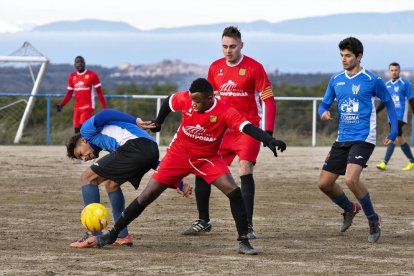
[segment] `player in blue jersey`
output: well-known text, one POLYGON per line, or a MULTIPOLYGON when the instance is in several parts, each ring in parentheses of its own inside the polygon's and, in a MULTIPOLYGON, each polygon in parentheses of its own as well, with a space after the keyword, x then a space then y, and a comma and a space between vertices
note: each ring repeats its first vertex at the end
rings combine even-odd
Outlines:
MULTIPOLYGON (((402 128, 407 123, 408 111, 408 103, 410 104, 412 112, 414 112, 414 94, 410 82, 400 76, 400 64, 394 62, 389 65, 389 74, 391 78, 386 84, 388 91, 393 99, 397 115, 398 123, 398 134, 396 140, 396 142, 400 145, 401 149, 409 161, 409 163, 401 170, 406 171, 414 169, 414 158, 410 147, 404 138, 402 128)), ((395 149, 395 143, 388 145, 384 159, 384 160, 377 165, 378 170, 387 170, 387 165, 395 149)), ((377 108, 377 114, 386 106, 381 103, 377 108)))
POLYGON ((380 217, 374 210, 367 187, 360 180, 360 176, 368 161, 375 147, 376 139, 376 112, 374 103, 377 96, 385 104, 390 118, 391 132, 384 140, 385 145, 391 145, 397 136, 397 118, 393 102, 382 79, 359 65, 363 55, 363 44, 356 38, 350 37, 343 40, 338 44, 344 71, 333 76, 330 80, 323 99, 318 110, 320 116, 323 121, 333 120, 329 110, 335 99, 337 103, 338 121, 338 136, 324 162, 319 178, 318 187, 324 193, 336 204, 344 210, 342 223, 340 231, 345 232, 351 225, 354 217, 362 208, 369 222, 369 229, 368 242, 376 242, 380 237, 381 232, 380 223, 380 217), (336 182, 339 175, 344 175, 346 184, 360 202, 351 202, 345 194, 342 188, 336 182))
MULTIPOLYGON (((101 158, 84 171, 81 176, 82 194, 85 206, 91 203, 100 202, 100 198, 98 185, 104 182, 111 203, 114 220, 118 220, 125 208, 125 200, 120 185, 128 181, 137 189, 144 174, 158 165, 159 153, 158 146, 153 137, 149 135, 146 131, 137 126, 142 120, 133 116, 114 110, 106 109, 101 112, 88 119, 82 126, 79 133, 71 137, 67 145, 67 153, 68 157, 87 161, 97 158, 100 150, 108 151, 109 153, 101 158)), ((96 246, 95 240, 94 236, 100 233, 94 233, 86 232, 84 236, 79 240, 70 244, 71 247, 82 248, 96 246)), ((119 234, 115 245, 126 245, 131 246, 133 242, 131 235, 129 235, 126 227, 119 234)))

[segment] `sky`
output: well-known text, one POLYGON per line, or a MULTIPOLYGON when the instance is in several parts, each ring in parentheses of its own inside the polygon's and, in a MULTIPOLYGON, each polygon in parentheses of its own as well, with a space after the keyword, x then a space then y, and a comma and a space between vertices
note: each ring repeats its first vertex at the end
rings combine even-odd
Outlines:
POLYGON ((5 31, 12 32, 24 29, 29 30, 35 26, 57 21, 69 20, 96 19, 125 22, 143 30, 205 24, 228 22, 249 22, 257 20, 266 20, 273 23, 291 19, 344 13, 367 12, 388 12, 414 10, 414 0, 352 0, 348 1, 340 0, 209 0, 205 1, 193 0, 151 0, 147 1, 131 0, 118 0, 114 1, 100 0, 60 0, 39 0, 35 1, 9 0, 0 0, 0 32, 5 31))

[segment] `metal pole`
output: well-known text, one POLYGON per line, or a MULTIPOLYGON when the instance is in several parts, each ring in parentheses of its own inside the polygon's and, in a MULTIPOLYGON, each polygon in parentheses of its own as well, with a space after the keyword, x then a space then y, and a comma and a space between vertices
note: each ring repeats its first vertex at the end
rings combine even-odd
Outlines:
POLYGON ((315 99, 313 99, 312 118, 312 146, 315 147, 316 145, 316 111, 317 103, 316 105, 317 100, 315 99))
POLYGON ((51 102, 51 98, 49 95, 47 98, 47 105, 46 122, 46 144, 49 145, 50 145, 50 120, 51 102))
POLYGON ((36 95, 38 91, 42 80, 46 70, 48 62, 48 60, 44 61, 46 62, 43 62, 39 71, 38 76, 34 85, 27 105, 25 110, 14 140, 14 143, 17 144, 19 143, 22 137, 24 128, 28 120, 30 114, 33 108, 35 98, 34 95, 36 95))
MULTIPOLYGON (((157 116, 160 110, 161 104, 161 98, 159 97, 157 97, 157 102, 156 113, 155 117, 157 116)), ((156 135, 156 141, 158 145, 160 142, 160 132, 157 132, 156 135)))

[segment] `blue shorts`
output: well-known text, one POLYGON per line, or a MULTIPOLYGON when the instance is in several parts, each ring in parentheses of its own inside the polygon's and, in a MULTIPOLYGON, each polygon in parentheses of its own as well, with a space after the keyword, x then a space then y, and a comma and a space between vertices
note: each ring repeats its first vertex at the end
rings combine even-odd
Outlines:
POLYGON ((335 142, 332 147, 323 165, 322 169, 335 174, 343 175, 345 174, 348 163, 357 164, 364 168, 367 168, 367 163, 376 145, 370 143, 359 141, 353 141, 351 142, 335 142))

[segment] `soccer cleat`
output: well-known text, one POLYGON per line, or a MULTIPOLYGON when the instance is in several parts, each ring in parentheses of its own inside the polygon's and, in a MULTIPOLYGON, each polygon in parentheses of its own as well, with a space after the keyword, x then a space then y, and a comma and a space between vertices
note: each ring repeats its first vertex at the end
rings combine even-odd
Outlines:
POLYGON ((212 225, 210 221, 206 222, 206 221, 202 219, 198 219, 193 222, 191 226, 182 233, 184 235, 196 235, 208 232, 210 232, 212 228, 212 225))
POLYGON ((250 239, 256 239, 257 237, 252 225, 249 225, 248 228, 247 238, 250 239))
POLYGON ((381 233, 381 226, 380 228, 381 219, 379 215, 377 213, 377 221, 375 222, 369 222, 369 226, 370 232, 368 236, 368 242, 369 242, 373 243, 378 241, 380 237, 381 233))
POLYGON ((237 240, 240 240, 239 246, 239 250, 237 251, 241 254, 252 255, 257 255, 258 253, 251 245, 248 239, 247 240, 247 236, 243 236, 245 237, 241 237, 237 240))
POLYGON ((82 238, 77 241, 71 243, 70 246, 70 247, 79 248, 87 248, 94 247, 97 245, 96 242, 96 237, 91 234, 93 233, 87 232, 86 232, 82 238))
POLYGON ((351 211, 347 212, 345 212, 342 214, 344 218, 341 226, 340 229, 341 232, 345 232, 352 224, 353 220, 357 213, 361 210, 361 206, 360 204, 356 202, 352 202, 352 204, 353 206, 351 211))
POLYGON ((414 163, 411 163, 411 162, 407 164, 407 166, 402 169, 404 171, 408 171, 414 169, 414 163))
POLYGON ((106 245, 110 245, 114 243, 117 239, 117 234, 114 233, 113 229, 110 229, 109 231, 104 234, 101 235, 96 237, 96 244, 98 247, 102 247, 106 245))
POLYGON ((386 170, 387 168, 387 164, 383 161, 379 163, 376 167, 381 170, 386 170))
POLYGON ((118 246, 130 246, 130 248, 133 244, 133 240, 131 235, 129 233, 126 237, 122 238, 120 238, 118 237, 114 243, 111 245, 118 246))

